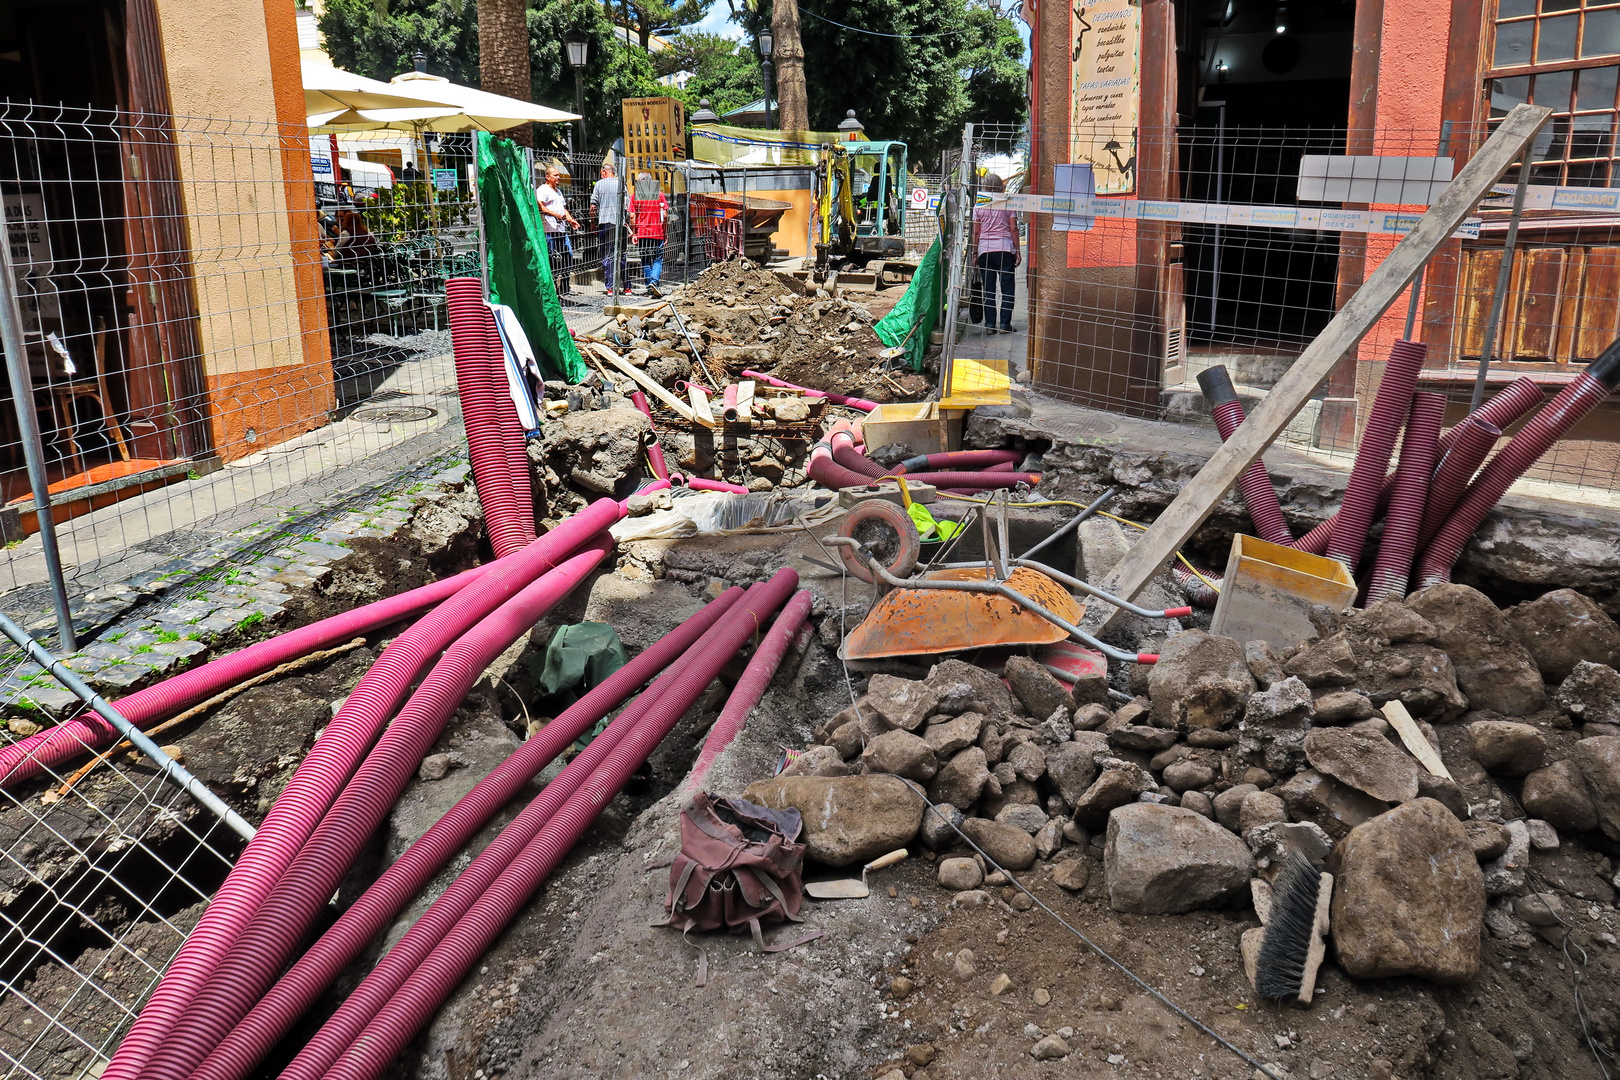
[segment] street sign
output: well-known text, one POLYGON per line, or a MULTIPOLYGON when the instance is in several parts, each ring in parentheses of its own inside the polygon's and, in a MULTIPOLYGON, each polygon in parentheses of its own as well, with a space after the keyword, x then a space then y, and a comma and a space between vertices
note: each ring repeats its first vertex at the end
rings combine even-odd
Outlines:
POLYGON ((916 210, 923 210, 927 208, 929 204, 929 194, 926 188, 920 187, 911 189, 910 198, 911 207, 916 210))

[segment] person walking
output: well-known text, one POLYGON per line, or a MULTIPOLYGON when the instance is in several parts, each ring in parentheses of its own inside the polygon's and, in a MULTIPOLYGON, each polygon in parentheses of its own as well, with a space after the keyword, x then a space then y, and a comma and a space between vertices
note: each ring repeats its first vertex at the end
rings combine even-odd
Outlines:
MULTIPOLYGON (((970 308, 970 319, 974 309, 981 311, 987 334, 1013 332, 1012 317, 1015 294, 1014 269, 1022 264, 1016 214, 1001 207, 981 206, 975 208, 973 220, 973 242, 980 279, 980 287, 970 308), (998 325, 997 300, 998 288, 1000 293, 999 320, 998 325)), ((980 184, 981 189, 994 194, 1006 189, 1002 178, 994 174, 986 174, 980 184)))
POLYGON ((613 295, 616 283, 624 295, 629 293, 628 284, 616 270, 622 270, 623 266, 615 267, 616 254, 622 261, 622 245, 617 242, 624 224, 624 192, 613 164, 605 161, 600 170, 600 178, 594 186, 590 199, 590 209, 597 222, 598 239, 602 249, 602 266, 607 295, 613 295))
POLYGON ((562 173, 556 164, 545 167, 543 183, 536 190, 537 198, 543 218, 548 251, 554 280, 559 296, 572 294, 570 273, 571 269, 568 230, 580 228, 580 224, 568 210, 565 198, 560 191, 562 173))
POLYGON ((636 176, 632 206, 633 221, 640 260, 649 296, 656 297, 662 296, 658 289, 661 278, 669 203, 658 182, 650 172, 642 171, 636 176))

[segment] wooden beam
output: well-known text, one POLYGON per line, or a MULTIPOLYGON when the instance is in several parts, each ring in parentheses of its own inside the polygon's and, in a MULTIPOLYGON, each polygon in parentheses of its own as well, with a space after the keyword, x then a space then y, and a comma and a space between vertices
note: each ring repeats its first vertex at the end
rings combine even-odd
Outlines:
MULTIPOLYGON (((1255 409, 1101 583, 1102 589, 1133 600, 1201 525, 1249 465, 1256 460, 1294 418, 1342 356, 1353 351, 1429 259, 1453 234, 1500 176, 1521 154, 1552 113, 1547 107, 1521 104, 1516 106, 1435 203, 1366 280, 1255 409)), ((1113 608, 1108 623, 1122 616, 1123 609, 1113 608)))
POLYGON ((688 382, 687 387, 691 410, 695 421, 704 427, 712 429, 716 427, 709 395, 699 384, 688 382))
POLYGON ((647 392, 672 409, 688 421, 695 421, 694 414, 689 406, 674 396, 661 385, 640 371, 612 350, 601 344, 592 342, 588 346, 605 359, 622 373, 639 385, 647 392))

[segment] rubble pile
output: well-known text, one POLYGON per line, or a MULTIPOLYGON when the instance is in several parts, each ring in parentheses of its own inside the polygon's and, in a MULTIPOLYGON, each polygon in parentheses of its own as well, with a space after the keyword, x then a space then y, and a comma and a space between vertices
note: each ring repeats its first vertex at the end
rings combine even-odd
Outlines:
MULTIPOLYGON (((692 283, 674 289, 671 299, 716 379, 737 378, 746 369, 761 371, 793 383, 882 402, 922 399, 932 385, 923 375, 885 370, 885 347, 872 330, 873 316, 865 307, 821 290, 808 291, 800 281, 762 268, 747 259, 735 259, 711 267, 692 283)), ((621 316, 622 330, 632 338, 627 356, 666 386, 690 377, 691 347, 667 307, 644 316, 621 316)))
POLYGON ((1005 886, 955 829, 1008 871, 1042 866, 1063 889, 1103 897, 1116 912, 1162 915, 1247 903, 1252 878, 1272 878, 1293 849, 1338 879, 1331 906, 1332 955, 1352 977, 1416 976, 1441 985, 1468 982, 1479 972, 1483 932, 1525 946, 1533 934, 1560 943, 1566 928, 1555 892, 1532 873, 1534 852, 1560 849, 1586 863, 1606 894, 1579 902, 1610 901, 1620 817, 1620 626, 1583 594, 1563 589, 1503 611, 1466 585, 1444 584, 1360 611, 1316 611, 1317 636, 1283 653, 1190 629, 1169 639, 1157 665, 1134 670, 1131 701, 1115 706, 1100 678, 1069 688, 1033 661, 1014 656, 1001 676, 958 660, 939 662, 922 681, 873 674, 863 697, 816 729, 815 743, 774 779, 754 784, 743 797, 771 806, 801 809, 810 857, 832 866, 853 866, 919 838, 937 864, 938 883, 964 905, 1001 901, 1027 910, 1029 898, 1005 886), (1405 739, 1382 713, 1385 705, 1404 727, 1407 713, 1417 726, 1405 739), (1420 763, 1436 750, 1448 777, 1420 763), (920 791, 941 808, 928 813, 920 791))

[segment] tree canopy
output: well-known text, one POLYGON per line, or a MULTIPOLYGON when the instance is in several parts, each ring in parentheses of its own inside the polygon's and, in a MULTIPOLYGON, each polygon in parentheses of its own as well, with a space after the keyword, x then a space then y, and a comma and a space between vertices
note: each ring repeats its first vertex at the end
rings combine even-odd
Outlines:
MULTIPOLYGON (((840 3, 800 8, 810 126, 829 131, 853 108, 871 137, 907 141, 913 162, 925 167, 959 139, 964 121, 1015 125, 1024 121, 1027 72, 1023 44, 1011 20, 961 0, 844 0, 840 3), (834 26, 828 19, 886 36, 834 26)), ((690 107, 706 96, 717 113, 744 105, 762 94, 761 66, 751 47, 713 34, 684 31, 668 36, 672 48, 649 54, 614 31, 603 5, 562 0, 528 0, 533 100, 573 111, 574 77, 564 55, 563 34, 577 27, 593 39, 584 77, 584 104, 590 149, 601 150, 619 136, 621 98, 666 95, 684 98, 690 107), (684 70, 695 73, 683 92, 657 83, 656 77, 684 70)), ((374 0, 329 0, 318 22, 328 53, 340 67, 384 81, 410 68, 417 49, 427 54, 429 71, 469 85, 479 85, 476 0, 392 0, 383 14, 374 0)), ((626 0, 633 20, 701 18, 713 0, 626 0)), ((769 0, 750 6, 734 0, 734 15, 749 30, 769 23, 769 0)), ((539 125, 537 145, 560 145, 567 135, 559 125, 539 125)))
MULTIPOLYGON (((476 0, 391 0, 386 13, 379 13, 374 0, 329 0, 318 21, 326 51, 338 67, 384 81, 411 68, 415 51, 426 53, 428 71, 467 85, 479 86, 476 0)), ((582 81, 589 148, 599 152, 618 138, 622 130, 620 100, 629 97, 657 96, 668 89, 657 84, 647 53, 615 34, 600 5, 559 0, 530 0, 527 10, 531 61, 532 101, 574 112, 574 75, 566 60, 562 36, 572 29, 580 29, 592 39, 582 81)), ((562 125, 536 125, 536 146, 561 146, 568 136, 562 125)))

